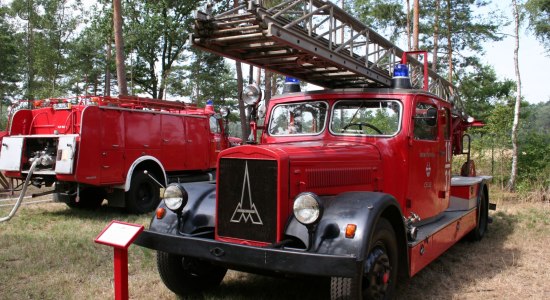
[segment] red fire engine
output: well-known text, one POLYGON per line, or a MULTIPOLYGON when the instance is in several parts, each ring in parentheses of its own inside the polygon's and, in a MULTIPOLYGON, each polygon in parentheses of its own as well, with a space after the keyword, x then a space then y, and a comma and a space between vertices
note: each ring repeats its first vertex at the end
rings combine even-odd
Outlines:
POLYGON ((127 208, 130 212, 139 213, 149 212, 155 208, 160 200, 160 187, 172 181, 183 182, 214 179, 217 155, 222 150, 229 147, 231 142, 226 135, 223 119, 215 113, 211 104, 204 108, 199 108, 179 102, 166 101, 137 97, 93 97, 67 99, 51 99, 32 101, 33 109, 20 109, 14 113, 8 126, 8 135, 3 137, 0 155, 0 169, 10 178, 25 179, 34 161, 40 161, 32 172, 32 184, 38 186, 55 184, 54 200, 66 202, 70 207, 97 207, 106 198, 110 206, 127 208))
POLYGON ((268 105, 264 124, 255 125, 255 118, 259 97, 253 93, 243 93, 252 117, 251 128, 263 130, 258 143, 253 133, 247 144, 220 152, 216 185, 200 183, 174 184, 168 186, 149 228, 138 237, 137 244, 157 251, 158 270, 165 285, 175 293, 182 295, 208 290, 221 282, 228 268, 261 273, 326 276, 331 278, 331 299, 388 299, 392 297, 399 275, 412 277, 463 237, 479 240, 485 234, 489 220, 488 209, 495 207, 489 203, 488 177, 475 175, 474 165, 463 142, 465 129, 479 124, 465 115, 451 84, 428 68, 426 53, 406 53, 328 1, 312 0, 291 0, 266 9, 259 1, 246 1, 239 7, 217 15, 198 13, 192 42, 197 47, 328 88, 322 91, 283 94, 272 99, 268 105), (452 156, 456 154, 468 154, 467 162, 461 175, 451 175, 452 156), (423 55, 423 63, 414 58, 423 55))

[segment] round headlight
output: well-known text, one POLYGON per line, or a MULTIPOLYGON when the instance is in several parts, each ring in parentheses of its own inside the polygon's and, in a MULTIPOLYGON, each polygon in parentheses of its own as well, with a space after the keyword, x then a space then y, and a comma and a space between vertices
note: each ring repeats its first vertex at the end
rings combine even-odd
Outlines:
POLYGON ((309 192, 305 192, 298 195, 294 202, 293 209, 294 215, 299 222, 305 225, 310 225, 315 223, 319 221, 321 217, 322 212, 322 208, 318 196, 314 194, 309 192))
POLYGON ((257 85, 253 84, 247 86, 243 89, 242 98, 244 102, 247 106, 251 106, 255 105, 260 101, 261 97, 261 93, 260 89, 257 85))
POLYGON ((170 185, 165 189, 163 197, 164 201, 166 205, 170 210, 175 211, 179 210, 184 207, 187 203, 187 193, 184 188, 177 185, 170 185))

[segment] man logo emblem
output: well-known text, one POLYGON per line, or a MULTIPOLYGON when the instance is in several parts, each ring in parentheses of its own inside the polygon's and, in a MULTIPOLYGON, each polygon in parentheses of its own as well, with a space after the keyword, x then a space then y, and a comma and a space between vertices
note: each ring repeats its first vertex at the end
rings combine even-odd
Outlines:
POLYGON ((250 220, 254 224, 259 225, 263 225, 261 218, 252 200, 251 194, 249 177, 248 170, 248 165, 246 162, 242 190, 241 199, 236 208, 231 218, 230 222, 235 223, 239 223, 244 220, 245 224, 250 220), (248 206, 247 209, 243 207, 245 203, 245 197, 249 197, 247 202, 248 206))

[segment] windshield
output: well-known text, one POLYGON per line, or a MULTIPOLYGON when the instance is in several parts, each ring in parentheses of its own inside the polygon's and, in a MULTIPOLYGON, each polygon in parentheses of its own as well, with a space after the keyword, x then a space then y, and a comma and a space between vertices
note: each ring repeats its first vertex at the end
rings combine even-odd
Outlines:
POLYGON ((324 102, 306 102, 304 103, 299 103, 283 104, 275 106, 271 114, 269 125, 269 134, 274 136, 303 135, 315 135, 321 133, 324 129, 324 125, 326 120, 327 110, 327 104, 324 102))
POLYGON ((366 135, 391 136, 396 134, 400 128, 401 110, 402 110, 400 102, 393 100, 384 100, 366 99, 364 100, 343 100, 336 103, 333 109, 332 118, 330 126, 331 132, 338 135, 366 135))

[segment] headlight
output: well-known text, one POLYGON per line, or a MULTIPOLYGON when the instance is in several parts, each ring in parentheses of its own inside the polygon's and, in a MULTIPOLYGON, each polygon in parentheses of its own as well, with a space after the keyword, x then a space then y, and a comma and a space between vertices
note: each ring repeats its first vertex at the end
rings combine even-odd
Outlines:
POLYGON ((250 84, 243 89, 242 98, 244 102, 247 106, 252 106, 257 104, 261 99, 261 93, 260 89, 257 85, 253 84, 250 84))
POLYGON ((312 193, 308 192, 304 192, 297 196, 294 202, 293 209, 294 215, 299 222, 307 226, 315 223, 319 221, 321 217, 322 213, 322 208, 318 196, 312 193))
POLYGON ((187 199, 188 195, 184 188, 177 185, 169 185, 165 190, 163 197, 164 201, 166 205, 170 210, 175 211, 179 210, 184 207, 187 203, 187 199))

